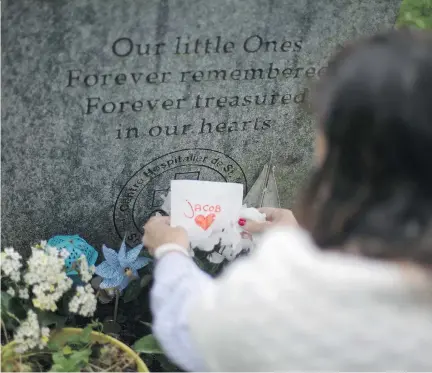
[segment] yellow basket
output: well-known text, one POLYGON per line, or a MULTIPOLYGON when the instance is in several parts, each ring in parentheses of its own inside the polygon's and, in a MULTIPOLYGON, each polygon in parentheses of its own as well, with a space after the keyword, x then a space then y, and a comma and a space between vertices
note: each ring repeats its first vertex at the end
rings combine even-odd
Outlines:
MULTIPOLYGON (((136 364, 137 372, 149 372, 148 368, 136 352, 126 345, 120 341, 112 337, 102 333, 92 331, 91 335, 90 335, 92 342, 98 342, 104 344, 111 344, 115 346, 128 355, 133 358, 136 364)), ((67 342, 69 336, 74 335, 81 334, 83 331, 83 329, 77 328, 64 328, 55 332, 50 338, 50 340, 57 340, 61 344, 67 342)), ((2 354, 13 347, 14 343, 13 341, 8 344, 2 347, 2 354)))

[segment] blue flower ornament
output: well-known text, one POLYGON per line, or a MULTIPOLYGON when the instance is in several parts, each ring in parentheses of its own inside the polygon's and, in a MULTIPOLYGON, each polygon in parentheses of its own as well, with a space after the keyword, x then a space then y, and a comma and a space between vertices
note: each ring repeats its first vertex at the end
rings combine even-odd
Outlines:
POLYGON ((144 245, 138 245, 127 252, 125 240, 123 241, 118 253, 114 250, 104 245, 102 249, 104 255, 105 261, 96 267, 96 274, 103 278, 103 280, 100 285, 100 288, 107 289, 117 288, 120 292, 124 290, 132 279, 139 278, 138 274, 138 270, 144 267, 150 263, 151 259, 144 257, 138 257, 144 245))

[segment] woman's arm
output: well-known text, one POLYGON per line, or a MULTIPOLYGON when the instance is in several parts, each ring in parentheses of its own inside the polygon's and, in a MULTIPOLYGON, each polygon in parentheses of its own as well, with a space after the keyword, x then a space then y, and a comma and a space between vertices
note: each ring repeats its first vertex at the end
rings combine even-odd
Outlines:
MULTIPOLYGON (((193 299, 209 291, 213 280, 205 273, 198 268, 191 258, 179 252, 173 251, 166 254, 157 262, 154 275, 154 284, 151 294, 151 306, 154 319, 153 328, 154 333, 168 357, 182 368, 189 371, 206 371, 204 363, 190 337, 189 320, 190 305, 193 299)), ((168 244, 164 247, 177 246, 174 244, 168 244)))
MULTIPOLYGON (((192 334, 191 326, 215 322, 214 328, 222 330, 214 335, 215 341, 220 337, 228 338, 225 332, 231 323, 238 324, 235 319, 247 324, 251 322, 250 328, 261 321, 254 319, 255 311, 262 307, 272 307, 277 300, 277 288, 271 288, 278 276, 285 276, 288 269, 283 261, 279 260, 278 256, 283 257, 284 244, 288 244, 297 257, 302 256, 301 247, 311 243, 301 233, 299 239, 289 242, 282 242, 278 239, 265 240, 256 253, 231 265, 226 274, 215 280, 199 269, 191 258, 177 251, 168 252, 171 245, 174 249, 176 244, 165 244, 163 251, 167 252, 156 264, 153 289, 151 295, 152 312, 154 319, 153 325, 154 333, 168 357, 184 369, 191 371, 205 371, 208 367, 207 362, 200 352, 200 347, 194 339, 201 337, 192 334), (249 309, 248 315, 243 311, 249 309), (195 315, 192 320, 189 315, 195 315)), ((218 341, 218 348, 233 348, 232 340, 218 341)), ((231 336, 233 340, 247 336, 231 336)), ((181 247, 177 247, 181 252, 181 247)))
MULTIPOLYGON (((286 263, 280 259, 289 255, 297 257, 296 263, 311 259, 301 248, 311 245, 310 239, 298 230, 293 239, 286 241, 277 234, 271 234, 260 246, 257 252, 232 264, 225 274, 215 280, 199 269, 191 258, 177 251, 168 252, 170 245, 175 248, 175 244, 163 244, 166 254, 157 262, 154 277, 154 285, 151 295, 152 311, 154 319, 153 325, 154 333, 168 357, 185 370, 194 371, 203 371, 218 365, 207 353, 205 357, 200 353, 209 349, 207 341, 214 339, 215 347, 215 356, 239 354, 235 347, 239 340, 247 344, 247 335, 238 335, 230 334, 231 325, 246 325, 252 329, 256 327, 263 331, 267 329, 259 324, 263 321, 269 321, 264 314, 261 320, 256 317, 260 310, 275 307, 278 295, 277 280, 285 281, 288 270, 286 263), (193 332, 190 328, 206 330, 210 333, 204 345, 201 339, 202 333, 193 332)), ((233 358, 234 365, 238 359, 233 358)), ((251 345, 251 350, 256 349, 251 345)))
POLYGON ((167 355, 184 369, 196 371, 285 371, 290 370, 307 371, 368 371, 375 370, 388 371, 397 370, 420 371, 429 365, 424 341, 431 341, 430 307, 424 309, 406 295, 405 280, 396 264, 372 261, 345 254, 319 251, 306 233, 292 228, 282 232, 272 232, 267 235, 254 253, 231 264, 221 276, 212 280, 197 267, 191 258, 179 253, 167 253, 156 266, 155 285, 152 296, 155 321, 155 333, 167 355), (399 330, 405 341, 388 338, 399 330), (404 308, 403 317, 399 317, 401 304, 404 308))

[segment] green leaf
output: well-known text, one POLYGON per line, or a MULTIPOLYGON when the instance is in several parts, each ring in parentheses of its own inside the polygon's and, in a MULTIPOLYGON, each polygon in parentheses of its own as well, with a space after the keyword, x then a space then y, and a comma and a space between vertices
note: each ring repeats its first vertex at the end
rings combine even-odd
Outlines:
POLYGON ((19 298, 13 297, 8 294, 8 293, 1 291, 1 317, 7 329, 11 330, 15 329, 20 320, 25 319, 27 313, 26 309, 19 298))
POLYGON ((70 355, 73 351, 71 347, 67 345, 63 347, 62 352, 65 355, 70 355))
POLYGON ((78 351, 75 351, 70 355, 69 360, 74 361, 77 366, 84 363, 88 363, 90 355, 91 355, 91 349, 89 348, 78 351))
POLYGON ((89 325, 85 328, 84 328, 80 336, 80 340, 81 342, 86 344, 90 343, 90 337, 91 333, 93 330, 91 325, 89 325))
POLYGON ((66 319, 66 317, 64 316, 59 315, 55 313, 46 311, 38 311, 37 313, 39 322, 42 326, 47 327, 51 326, 55 328, 60 328, 64 327, 66 319))
POLYGON ((152 276, 153 275, 147 274, 143 276, 140 281, 140 286, 141 288, 145 288, 151 281, 152 280, 152 276))
POLYGON ((132 280, 129 284, 125 291, 123 298, 123 302, 126 303, 130 302, 136 299, 137 299, 140 294, 141 290, 140 281, 136 280, 132 280))
POLYGON ((205 265, 204 265, 203 261, 202 261, 196 257, 193 258, 193 259, 197 265, 201 270, 206 271, 205 265))
POLYGON ((11 313, 19 319, 21 320, 26 318, 27 316, 28 305, 23 303, 20 298, 12 297, 10 301, 9 308, 9 312, 11 313))
POLYGON ((426 23, 421 19, 417 19, 415 22, 417 26, 417 27, 422 29, 426 28, 426 23))
POLYGON ((2 313, 5 311, 9 311, 10 307, 10 302, 12 298, 7 292, 1 291, 1 309, 2 313))
POLYGON ((53 361, 55 364, 59 364, 63 363, 66 359, 62 353, 63 352, 59 352, 52 354, 52 357, 53 361))
POLYGON ((6 360, 12 359, 16 358, 16 354, 17 355, 14 349, 12 348, 6 348, 8 349, 2 348, 1 351, 1 358, 2 362, 6 360))
POLYGON ((67 371, 62 369, 64 369, 62 365, 58 364, 53 364, 49 372, 65 372, 67 371))
POLYGON ((47 345, 47 348, 51 351, 59 351, 62 347, 62 345, 56 340, 52 340, 50 339, 47 345))
POLYGON ((53 364, 53 366, 51 368, 50 372, 76 372, 80 370, 80 368, 75 366, 74 362, 69 360, 65 358, 60 364, 53 364))
POLYGON ((9 330, 13 329, 16 322, 14 319, 7 314, 12 312, 10 312, 11 304, 11 300, 12 298, 8 293, 1 291, 1 318, 5 325, 8 330, 9 330))
POLYGON ((133 349, 138 352, 140 353, 151 354, 163 354, 163 352, 159 344, 155 338, 152 334, 145 336, 140 339, 133 345, 133 349))
POLYGON ((75 334, 77 335, 73 335, 67 336, 67 343, 71 345, 80 345, 82 343, 81 340, 81 334, 75 334))
POLYGON ((72 353, 66 357, 60 352, 56 353, 52 355, 53 361, 54 363, 50 371, 53 372, 78 372, 88 364, 89 358, 91 354, 91 349, 84 349, 79 351, 72 351, 72 353))

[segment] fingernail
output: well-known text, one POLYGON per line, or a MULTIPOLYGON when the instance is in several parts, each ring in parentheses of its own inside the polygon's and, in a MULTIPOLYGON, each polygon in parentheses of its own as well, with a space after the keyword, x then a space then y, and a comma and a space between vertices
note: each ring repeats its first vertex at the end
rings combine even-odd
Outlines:
POLYGON ((246 222, 246 220, 242 218, 241 217, 238 221, 238 223, 240 226, 244 226, 246 222))

